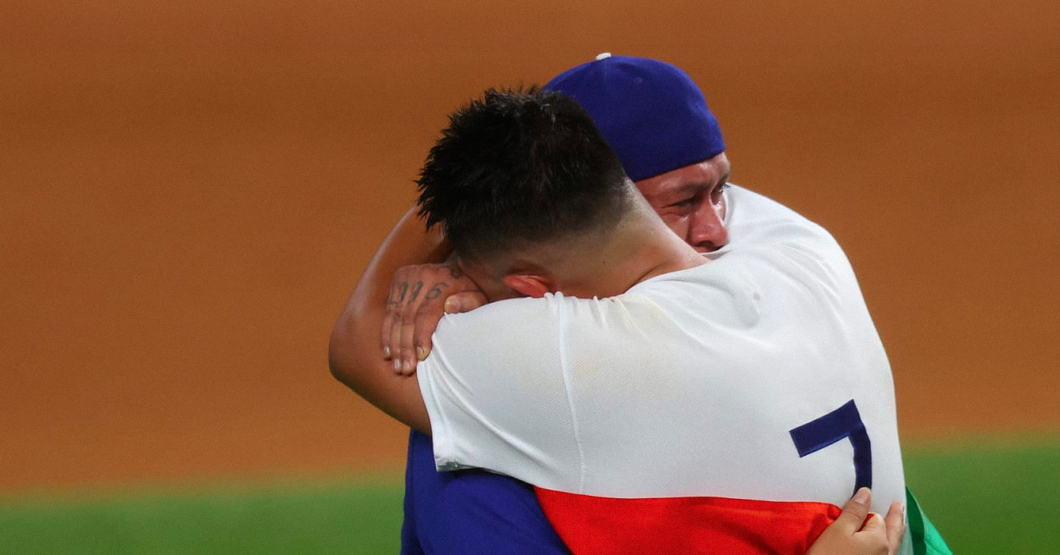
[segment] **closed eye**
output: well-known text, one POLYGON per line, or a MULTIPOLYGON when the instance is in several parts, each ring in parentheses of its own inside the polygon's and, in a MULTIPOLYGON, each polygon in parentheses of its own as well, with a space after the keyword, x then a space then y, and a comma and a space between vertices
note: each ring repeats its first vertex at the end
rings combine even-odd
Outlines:
POLYGON ((722 202, 722 193, 730 186, 729 181, 732 174, 731 165, 726 172, 716 183, 710 190, 710 199, 712 204, 716 205, 722 202))
POLYGON ((684 208, 692 206, 695 200, 695 197, 690 197, 678 202, 667 205, 667 208, 684 208))

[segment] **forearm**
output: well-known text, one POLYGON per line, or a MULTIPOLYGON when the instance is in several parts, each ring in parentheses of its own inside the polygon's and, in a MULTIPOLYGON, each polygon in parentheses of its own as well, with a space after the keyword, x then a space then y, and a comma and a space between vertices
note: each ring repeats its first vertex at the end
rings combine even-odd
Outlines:
POLYGON ((329 348, 329 363, 332 374, 340 381, 374 405, 399 420, 419 429, 426 427, 426 412, 422 405, 415 376, 401 376, 390 370, 389 361, 384 358, 380 345, 381 331, 392 277, 399 267, 414 264, 438 263, 444 260, 450 253, 449 247, 438 231, 426 232, 424 223, 412 208, 397 224, 375 254, 346 304, 332 331, 329 348))

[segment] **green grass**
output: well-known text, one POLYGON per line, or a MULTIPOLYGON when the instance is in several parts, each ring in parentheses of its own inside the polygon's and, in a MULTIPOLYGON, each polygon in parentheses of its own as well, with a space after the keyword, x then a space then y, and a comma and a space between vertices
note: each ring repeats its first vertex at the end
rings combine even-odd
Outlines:
POLYGON ((983 448, 969 446, 956 449, 914 451, 906 455, 906 483, 920 501, 921 505, 956 555, 975 555, 979 554, 1060 555, 1060 444, 1035 446, 999 445, 983 448))
POLYGON ((207 491, 196 493, 143 495, 127 494, 111 497, 63 501, 58 498, 0 502, 0 553, 7 555, 137 554, 166 555, 187 554, 220 555, 257 554, 295 555, 334 554, 354 555, 398 552, 402 493, 399 480, 391 479, 382 485, 352 484, 326 487, 292 486, 247 490, 207 491))
MULTIPOLYGON (((118 554, 362 554, 397 553, 402 491, 399 478, 391 477, 379 483, 357 482, 324 486, 275 485, 253 488, 203 490, 197 493, 114 494, 91 497, 50 496, 0 499, 0 553, 17 555, 118 554)), ((906 455, 907 482, 956 554, 965 555, 1009 553, 1027 555, 1060 553, 1060 444, 1029 446, 995 446, 913 450, 906 455)))

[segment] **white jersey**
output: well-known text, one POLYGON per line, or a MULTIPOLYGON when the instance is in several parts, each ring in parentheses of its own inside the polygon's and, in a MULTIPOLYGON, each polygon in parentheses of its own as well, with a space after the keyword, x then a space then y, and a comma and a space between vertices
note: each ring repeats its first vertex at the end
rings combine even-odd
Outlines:
POLYGON ((473 466, 498 472, 550 490, 614 498, 709 496, 780 501, 813 501, 842 506, 867 478, 874 490, 873 510, 883 514, 891 502, 906 500, 897 430, 893 384, 889 363, 846 256, 827 231, 775 202, 735 185, 727 192, 729 229, 734 241, 701 266, 651 278, 610 299, 578 299, 559 294, 497 302, 466 314, 445 316, 439 325, 430 356, 418 366, 418 379, 431 421, 436 463, 441 471, 473 466))

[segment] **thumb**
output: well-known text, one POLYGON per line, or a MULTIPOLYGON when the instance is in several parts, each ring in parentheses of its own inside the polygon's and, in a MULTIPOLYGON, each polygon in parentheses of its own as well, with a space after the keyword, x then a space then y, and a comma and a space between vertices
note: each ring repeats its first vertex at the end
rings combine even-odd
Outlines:
MULTIPOLYGON (((862 487, 855 494, 851 500, 847 502, 833 526, 844 535, 852 535, 861 530, 869 514, 869 509, 871 502, 871 491, 867 487, 862 487)), ((880 520, 879 524, 883 525, 882 519, 872 519, 875 520, 880 520)))
POLYGON ((455 293, 447 298, 443 306, 445 313, 462 313, 470 311, 480 307, 486 304, 486 297, 480 292, 468 292, 455 293))

